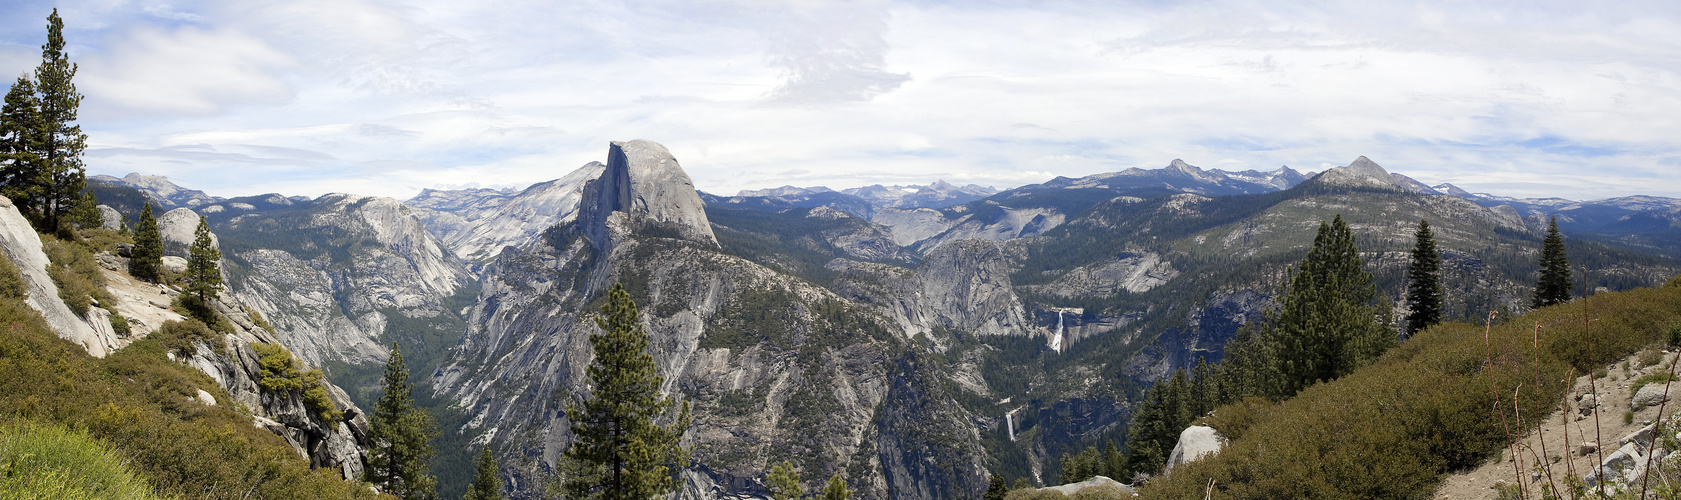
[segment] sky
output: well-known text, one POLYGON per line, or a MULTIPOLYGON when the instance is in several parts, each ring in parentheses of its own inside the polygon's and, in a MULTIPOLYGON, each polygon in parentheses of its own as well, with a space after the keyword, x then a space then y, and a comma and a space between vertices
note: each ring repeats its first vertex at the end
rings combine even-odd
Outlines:
POLYGON ((1202 168, 1323 170, 1363 156, 1423 182, 1509 196, 1593 199, 1640 194, 1681 197, 1681 4, 1671 1, 1336 2, 1194 1, 939 2, 698 0, 630 2, 560 1, 192 0, 8 0, 0 4, 0 72, 23 76, 39 63, 48 12, 59 9, 77 75, 88 174, 150 173, 214 195, 357 193, 407 199, 423 189, 518 188, 560 177, 590 161, 605 161, 609 140, 649 139, 667 146, 702 191, 719 194, 786 185, 844 188, 875 184, 971 183, 1002 188, 1137 167, 1161 168, 1177 157, 1202 168))

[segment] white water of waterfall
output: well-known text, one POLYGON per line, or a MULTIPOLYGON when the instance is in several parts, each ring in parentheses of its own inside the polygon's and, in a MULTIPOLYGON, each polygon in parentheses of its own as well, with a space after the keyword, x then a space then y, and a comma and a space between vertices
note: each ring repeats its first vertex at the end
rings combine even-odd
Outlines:
POLYGON ((1011 413, 1007 413, 1006 416, 1009 438, 1013 442, 1017 441, 1016 440, 1013 423, 1013 410, 1011 413))
POLYGON ((1058 353, 1062 352, 1062 347, 1064 332, 1064 318, 1063 313, 1059 311, 1059 319, 1057 328, 1050 340, 1049 346, 1053 351, 1058 353))

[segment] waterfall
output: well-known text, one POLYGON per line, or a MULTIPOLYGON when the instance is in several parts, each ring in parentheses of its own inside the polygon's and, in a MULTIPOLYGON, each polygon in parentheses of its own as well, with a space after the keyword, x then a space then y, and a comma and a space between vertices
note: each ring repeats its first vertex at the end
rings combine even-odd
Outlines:
POLYGON ((1016 440, 1013 423, 1013 409, 1011 412, 1006 414, 1006 418, 1008 430, 1009 437, 1010 441, 1015 442, 1016 440))
POLYGON ((1049 346, 1053 351, 1058 353, 1062 352, 1062 345, 1064 333, 1064 317, 1063 312, 1058 311, 1059 318, 1056 330, 1049 342, 1049 346))

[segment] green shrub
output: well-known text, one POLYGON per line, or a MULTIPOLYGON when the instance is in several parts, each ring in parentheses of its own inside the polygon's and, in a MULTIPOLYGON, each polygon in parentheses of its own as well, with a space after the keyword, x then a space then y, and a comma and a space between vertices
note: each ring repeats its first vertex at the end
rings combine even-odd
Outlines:
POLYGON ((132 334, 132 328, 127 319, 118 313, 112 311, 108 319, 112 329, 119 337, 126 338, 132 334))
POLYGON ((0 297, 15 299, 25 299, 27 294, 28 286, 19 270, 11 260, 3 254, 0 254, 0 297))
POLYGON ((330 425, 338 423, 342 418, 342 413, 331 400, 322 382, 324 375, 319 368, 303 371, 300 364, 286 348, 277 344, 254 343, 250 345, 258 355, 262 374, 258 384, 265 391, 273 393, 301 392, 301 397, 307 408, 315 412, 317 417, 330 425))
POLYGON ((1663 352, 1654 347, 1648 347, 1639 353, 1637 361, 1641 368, 1654 366, 1662 362, 1663 356, 1663 352))
POLYGON ((1140 492, 1146 498, 1201 498, 1212 479, 1218 498, 1420 498, 1429 496, 1445 474, 1471 469, 1498 455, 1507 438, 1494 402, 1510 411, 1515 388, 1524 427, 1513 431, 1523 433, 1538 424, 1531 416, 1548 415, 1568 390, 1571 373, 1592 373, 1665 338, 1668 328, 1681 320, 1681 287, 1669 287, 1602 294, 1539 310, 1494 327, 1485 338, 1484 327, 1448 322, 1423 331, 1372 364, 1336 381, 1316 385, 1280 403, 1245 427, 1244 408, 1219 407, 1208 422, 1244 430, 1218 455, 1190 463, 1144 485, 1140 492))
POLYGON ((1630 385, 1630 393, 1635 395, 1644 386, 1649 384, 1670 382, 1677 379, 1668 372, 1662 371, 1650 374, 1639 377, 1632 381, 1630 385))
POLYGON ((202 322, 210 329, 217 332, 234 332, 234 327, 229 320, 216 311, 214 307, 191 294, 184 293, 175 297, 171 304, 171 309, 182 315, 202 322))
POLYGON ((150 486, 126 467, 122 458, 87 435, 56 426, 25 423, 0 426, 0 498, 111 499, 125 499, 142 500, 155 499, 150 486))
POLYGON ((105 289, 105 281, 103 273, 93 255, 84 247, 49 237, 43 237, 43 249, 51 262, 48 267, 48 274, 58 288, 59 295, 66 305, 79 316, 85 315, 95 300, 106 306, 113 304, 114 300, 105 289))
POLYGON ((168 351, 189 355, 196 351, 194 342, 203 342, 209 344, 215 352, 221 353, 225 352, 225 342, 217 340, 219 336, 214 333, 203 322, 190 318, 185 321, 167 321, 146 338, 156 341, 168 351))

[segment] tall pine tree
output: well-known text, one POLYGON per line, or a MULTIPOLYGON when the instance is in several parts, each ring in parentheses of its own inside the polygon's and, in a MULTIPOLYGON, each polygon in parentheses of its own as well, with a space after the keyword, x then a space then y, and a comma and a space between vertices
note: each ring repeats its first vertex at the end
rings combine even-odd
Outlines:
POLYGON ((86 147, 86 136, 75 122, 83 95, 78 92, 72 80, 77 72, 77 65, 70 63, 64 50, 63 23, 55 8, 48 18, 48 41, 42 48, 42 61, 35 71, 36 91, 39 96, 42 151, 40 155, 42 171, 38 179, 45 182, 40 191, 41 220, 37 227, 46 232, 57 232, 61 220, 80 200, 80 196, 86 185, 82 154, 86 147))
POLYGON ((434 422, 426 411, 415 406, 412 397, 412 387, 398 346, 393 343, 382 383, 383 394, 376 403, 370 424, 373 444, 368 451, 368 480, 386 492, 405 500, 435 499, 436 479, 430 475, 430 464, 435 452, 430 442, 436 433, 434 422))
POLYGON ((40 155, 45 146, 42 132, 45 128, 41 120, 40 103, 33 80, 20 76, 7 93, 0 111, 0 194, 10 199, 26 217, 37 221, 40 212, 37 201, 40 196, 40 176, 43 161, 40 155))
POLYGON ((1270 321, 1263 341, 1269 343, 1277 385, 1270 395, 1276 398, 1288 397, 1313 384, 1338 378, 1369 362, 1397 343, 1396 333, 1388 330, 1384 307, 1371 305, 1376 294, 1371 275, 1365 271, 1350 229, 1338 214, 1329 225, 1322 222, 1312 248, 1297 270, 1289 277, 1277 310, 1268 316, 1270 321))
POLYGON ((158 282, 162 276, 162 266, 161 262, 163 247, 160 231, 150 203, 145 202, 134 233, 134 246, 130 254, 129 271, 135 278, 151 282, 158 282))
POLYGON ((1411 255, 1411 261, 1407 277, 1408 281, 1407 298, 1409 310, 1406 317, 1405 332, 1409 336, 1441 321, 1441 315, 1443 300, 1440 273, 1441 260, 1433 239, 1433 234, 1427 221, 1421 220, 1415 235, 1416 243, 1411 255))
POLYGON ((1569 301, 1571 297, 1570 285, 1571 275, 1563 241, 1557 225, 1556 215, 1551 218, 1539 257, 1540 275, 1532 297, 1532 308, 1539 308, 1569 301))
POLYGON ((462 500, 506 500, 501 491, 501 485, 496 462, 487 444, 482 450, 476 462, 474 478, 462 500))
POLYGON ((640 500, 675 491, 677 472, 688 464, 688 451, 678 444, 689 423, 689 405, 685 403, 676 422, 668 426, 659 425, 655 420, 667 413, 675 403, 673 398, 659 394, 664 378, 658 375, 652 356, 647 352, 648 336, 641 324, 637 307, 620 284, 616 284, 608 293, 608 300, 596 321, 602 332, 589 337, 595 358, 587 370, 590 393, 581 405, 568 402, 566 415, 571 421, 575 440, 563 455, 566 462, 562 487, 569 498, 594 498, 608 500, 640 500))
POLYGON ((190 246, 186 274, 188 281, 187 291, 195 296, 204 307, 209 308, 210 299, 216 295, 223 284, 220 267, 221 254, 211 238, 207 219, 202 215, 195 231, 195 242, 190 246))

